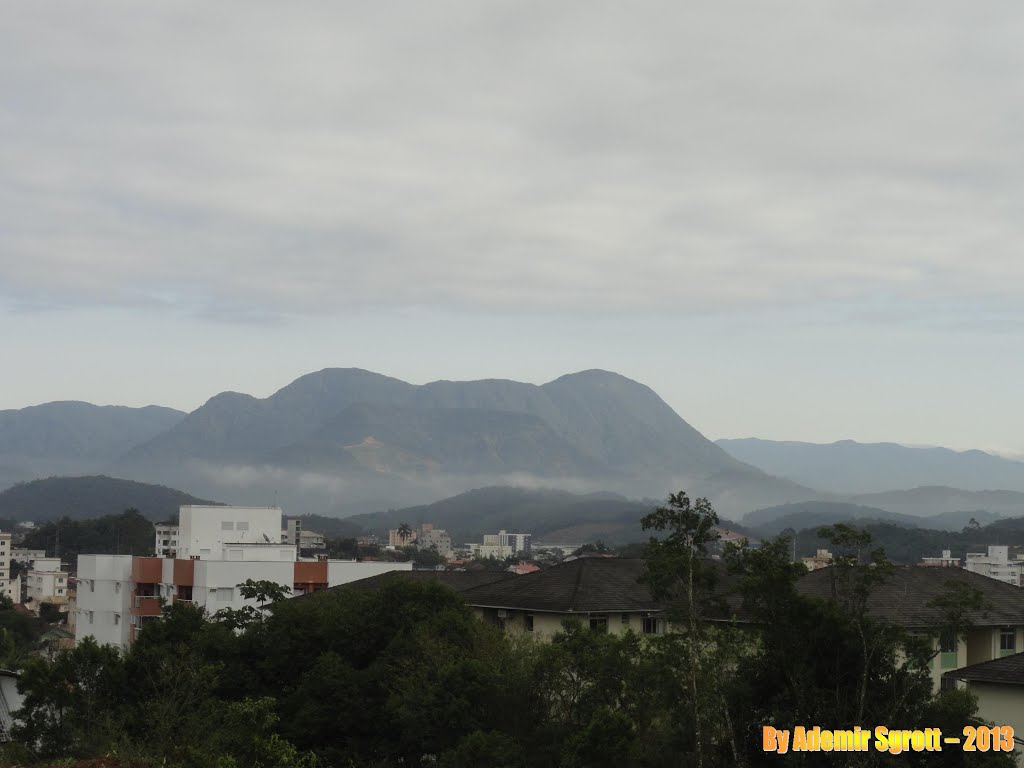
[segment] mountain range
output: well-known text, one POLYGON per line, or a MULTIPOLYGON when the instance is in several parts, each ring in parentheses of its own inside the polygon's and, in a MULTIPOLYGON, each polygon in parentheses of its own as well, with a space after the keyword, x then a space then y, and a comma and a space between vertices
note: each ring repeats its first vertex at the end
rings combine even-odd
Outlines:
POLYGON ((131 408, 64 401, 0 413, 0 488, 52 475, 105 475, 185 489, 196 496, 243 504, 279 504, 292 514, 350 515, 426 505, 481 487, 508 486, 589 494, 607 492, 630 498, 663 499, 670 491, 684 489, 694 496, 708 496, 723 516, 737 520, 755 510, 809 502, 870 507, 895 515, 923 516, 960 513, 983 512, 1006 517, 1024 514, 1024 464, 977 451, 964 452, 845 441, 828 445, 752 440, 707 440, 648 387, 616 373, 592 370, 569 374, 542 385, 505 380, 437 381, 419 386, 363 369, 328 369, 305 375, 264 399, 236 392, 218 393, 190 414, 157 406, 131 408))
POLYGON ((912 447, 891 443, 859 443, 848 439, 827 444, 746 438, 717 440, 716 444, 738 459, 756 466, 771 474, 837 494, 860 494, 926 486, 943 486, 975 491, 998 489, 1024 491, 1024 463, 977 450, 959 452, 939 447, 912 447))
POLYGON ((696 431, 648 387, 617 374, 597 369, 566 375, 540 386, 507 380, 439 381, 419 386, 361 369, 327 369, 301 377, 265 399, 234 392, 219 393, 190 414, 158 408, 108 410, 85 404, 54 404, 14 412, 0 423, 0 463, 7 483, 49 475, 97 473, 188 489, 198 495, 244 503, 278 503, 297 513, 351 514, 438 500, 473 488, 507 484, 582 492, 609 491, 636 497, 662 497, 675 488, 698 488, 728 512, 811 497, 814 492, 788 480, 781 480, 735 458, 696 431))

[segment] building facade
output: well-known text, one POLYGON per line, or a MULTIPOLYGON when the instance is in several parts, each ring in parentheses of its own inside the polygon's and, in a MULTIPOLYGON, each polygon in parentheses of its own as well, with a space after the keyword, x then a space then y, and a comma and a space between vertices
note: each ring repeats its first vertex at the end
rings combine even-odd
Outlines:
POLYGON ((76 640, 92 635, 99 643, 128 647, 149 622, 160 619, 163 606, 180 601, 204 608, 211 615, 220 610, 259 606, 256 601, 244 598, 238 586, 248 580, 269 581, 288 588, 294 597, 392 570, 411 570, 411 563, 365 562, 296 558, 296 547, 281 542, 281 508, 184 506, 180 509, 177 557, 140 557, 113 555, 79 555, 76 609, 76 640))
POLYGON ((172 557, 176 556, 178 545, 179 526, 170 524, 157 524, 155 527, 155 542, 154 551, 157 557, 172 557))
POLYGON ((33 561, 26 575, 26 601, 34 612, 38 612, 41 605, 45 603, 55 604, 66 609, 68 601, 68 581, 69 573, 62 569, 60 557, 38 558, 33 561))
POLYGON ((965 567, 968 571, 992 578, 1016 586, 1021 586, 1024 569, 1024 559, 1019 555, 1011 560, 1009 554, 1009 547, 1004 545, 987 546, 987 553, 974 553, 970 552, 966 553, 965 567))
POLYGON ((15 604, 21 603, 21 577, 11 579, 10 574, 11 564, 14 560, 14 551, 12 547, 12 533, 0 532, 0 590, 15 604))

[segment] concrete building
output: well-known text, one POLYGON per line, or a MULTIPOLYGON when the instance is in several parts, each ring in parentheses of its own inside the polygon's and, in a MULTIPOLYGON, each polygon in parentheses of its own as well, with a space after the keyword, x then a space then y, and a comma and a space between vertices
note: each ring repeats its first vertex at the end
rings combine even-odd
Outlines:
POLYGON ((13 559, 12 537, 11 533, 0 532, 0 591, 16 604, 21 603, 21 577, 11 579, 10 570, 13 559))
POLYGON ((804 566, 810 571, 818 570, 832 565, 833 557, 832 553, 826 549, 817 549, 815 556, 803 557, 801 560, 804 566))
POLYGON ((157 524, 155 527, 155 542, 154 551, 156 556, 161 557, 175 557, 178 545, 179 526, 170 524, 157 524))
POLYGON ((292 519, 287 522, 287 526, 282 532, 281 536, 284 543, 294 546, 298 543, 298 547, 300 551, 311 550, 321 550, 326 549, 326 539, 322 534, 302 528, 301 520, 297 519, 292 519))
MULTIPOLYGON (((34 550, 19 548, 13 548, 10 550, 11 554, 10 561, 28 565, 32 561, 39 558, 45 558, 46 554, 45 550, 34 550)), ((1 537, 6 534, 0 534, 1 537)))
POLYGON ((951 550, 943 550, 940 557, 923 557, 920 565, 924 567, 952 567, 956 568, 960 567, 960 558, 953 558, 951 554, 951 550))
POLYGON ((68 600, 68 572, 62 569, 60 558, 38 558, 33 561, 26 575, 26 601, 28 605, 34 612, 38 613, 41 605, 45 603, 51 603, 60 606, 66 611, 68 600))
POLYGON ((125 555, 79 555, 76 609, 76 640, 92 635, 100 643, 127 648, 150 621, 158 621, 165 604, 182 601, 202 607, 211 615, 224 608, 239 609, 257 602, 243 598, 237 586, 249 579, 270 581, 289 588, 294 597, 392 570, 411 570, 411 563, 361 562, 325 559, 299 560, 294 546, 282 542, 281 510, 277 507, 182 506, 180 510, 177 557, 136 557, 125 555))
POLYGON ((501 529, 497 534, 484 534, 482 543, 471 543, 466 545, 470 553, 474 557, 484 559, 488 558, 505 559, 515 556, 528 557, 532 550, 532 534, 509 533, 501 529))
POLYGON ((451 537, 448 532, 442 529, 435 529, 431 524, 425 524, 422 528, 416 542, 417 547, 422 550, 435 549, 442 558, 449 559, 454 555, 451 537))
POLYGON ((1016 586, 1022 586, 1022 573, 1024 573, 1024 559, 1020 555, 1011 560, 1009 556, 1009 547, 1004 545, 987 546, 987 553, 974 553, 968 552, 966 556, 965 567, 968 571, 992 578, 1016 586))
POLYGON ((388 532, 388 546, 393 548, 396 547, 403 547, 411 545, 415 543, 418 537, 417 531, 413 528, 404 538, 400 533, 400 529, 390 529, 388 532))

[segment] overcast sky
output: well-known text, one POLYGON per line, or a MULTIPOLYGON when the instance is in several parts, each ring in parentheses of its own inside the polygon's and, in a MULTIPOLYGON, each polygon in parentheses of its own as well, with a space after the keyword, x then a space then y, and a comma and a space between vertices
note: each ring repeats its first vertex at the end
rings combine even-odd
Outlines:
POLYGON ((620 3, 588 2, 153 3, 76 1, 17 4, 0 27, 0 409, 60 399, 192 409, 226 388, 264 397, 303 373, 330 366, 359 366, 413 381, 505 377, 540 383, 566 372, 599 366, 653 386, 682 416, 710 437, 885 440, 1024 453, 1024 236, 1024 9, 1019 2, 844 2, 620 3))

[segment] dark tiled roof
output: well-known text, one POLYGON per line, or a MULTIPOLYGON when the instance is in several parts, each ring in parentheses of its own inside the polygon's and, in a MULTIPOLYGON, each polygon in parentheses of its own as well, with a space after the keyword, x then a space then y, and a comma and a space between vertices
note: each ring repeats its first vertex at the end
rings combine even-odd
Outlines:
MULTIPOLYGON (((965 618, 977 626, 1024 625, 1024 588, 1018 587, 958 568, 938 568, 914 566, 897 566, 890 577, 873 589, 868 601, 868 614, 877 619, 907 627, 936 627, 948 623, 942 608, 927 605, 945 592, 949 581, 961 582, 980 591, 989 606, 985 611, 968 613, 965 618)), ((797 583, 797 591, 806 596, 828 599, 831 595, 832 568, 823 568, 803 576, 797 583)))
POLYGON ((515 574, 503 571, 392 571, 340 585, 331 589, 352 589, 370 591, 378 589, 394 579, 409 579, 419 582, 437 581, 460 593, 476 587, 510 579, 521 578, 515 574))
POLYGON ((972 665, 944 673, 944 677, 970 681, 1024 685, 1024 653, 1016 654, 972 665))
POLYGON ((653 599, 648 588, 637 581, 644 571, 643 561, 638 559, 580 558, 545 570, 474 588, 463 593, 463 599, 469 604, 475 606, 564 613, 594 613, 662 610, 662 605, 653 599))

